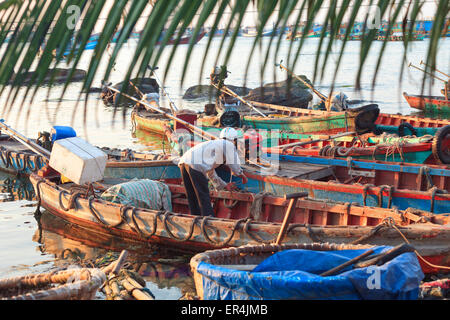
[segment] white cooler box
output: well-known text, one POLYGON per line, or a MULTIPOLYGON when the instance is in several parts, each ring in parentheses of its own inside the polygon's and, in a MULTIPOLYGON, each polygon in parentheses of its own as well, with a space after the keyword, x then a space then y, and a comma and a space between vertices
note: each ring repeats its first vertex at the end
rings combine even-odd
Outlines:
POLYGON ((78 137, 74 137, 58 140, 54 142, 50 158, 49 165, 54 169, 72 181, 80 185, 99 181, 103 179, 108 156, 101 150, 91 145, 84 140, 78 137))

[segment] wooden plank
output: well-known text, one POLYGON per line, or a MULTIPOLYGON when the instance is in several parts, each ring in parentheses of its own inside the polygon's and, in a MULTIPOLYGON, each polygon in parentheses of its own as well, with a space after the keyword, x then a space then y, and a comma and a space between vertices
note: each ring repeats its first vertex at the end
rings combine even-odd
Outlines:
MULTIPOLYGON (((317 165, 300 163, 284 163, 279 165, 279 169, 270 175, 275 175, 279 177, 296 178, 300 179, 315 180, 321 179, 329 176, 333 174, 334 167, 328 166, 317 165)), ((246 170, 250 172, 259 173, 261 169, 251 165, 242 165, 246 170)))

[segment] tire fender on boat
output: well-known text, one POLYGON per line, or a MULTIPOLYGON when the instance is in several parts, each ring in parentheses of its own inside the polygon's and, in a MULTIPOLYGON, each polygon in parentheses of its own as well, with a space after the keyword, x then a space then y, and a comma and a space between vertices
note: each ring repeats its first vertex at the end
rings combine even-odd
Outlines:
POLYGON ((432 152, 437 161, 443 164, 450 164, 450 151, 449 147, 450 139, 450 125, 446 125, 438 130, 435 135, 432 142, 432 152))
POLYGON ((405 129, 409 130, 412 133, 409 135, 417 136, 417 131, 411 124, 407 122, 404 122, 400 124, 398 128, 398 133, 400 137, 404 137, 405 135, 405 129))

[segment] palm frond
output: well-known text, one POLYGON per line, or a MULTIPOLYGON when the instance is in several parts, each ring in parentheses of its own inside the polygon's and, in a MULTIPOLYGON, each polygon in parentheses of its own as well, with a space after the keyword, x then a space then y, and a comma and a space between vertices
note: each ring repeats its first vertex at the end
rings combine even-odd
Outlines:
MULTIPOLYGON (((376 5, 383 19, 388 19, 386 30, 390 32, 400 17, 403 21, 404 35, 402 62, 399 66, 399 81, 403 75, 414 23, 418 20, 426 0, 369 1, 361 0, 332 0, 328 1, 294 0, 166 0, 162 1, 118 0, 112 5, 110 0, 9 0, 0 3, 0 42, 2 46, 0 53, 0 95, 7 95, 6 102, 1 113, 8 115, 14 102, 19 102, 26 107, 26 98, 34 99, 40 86, 50 77, 49 91, 55 80, 55 67, 64 62, 69 64, 70 70, 61 92, 61 99, 66 93, 88 43, 90 37, 98 25, 100 15, 106 11, 106 17, 95 48, 89 60, 86 77, 82 84, 82 91, 87 92, 101 71, 103 80, 108 81, 117 62, 118 57, 140 20, 144 23, 127 68, 122 67, 124 85, 121 90, 126 91, 129 79, 144 77, 150 73, 148 66, 158 66, 165 51, 169 50, 168 58, 165 62, 163 74, 165 79, 172 68, 184 32, 189 28, 193 27, 192 38, 188 46, 179 77, 183 86, 193 58, 198 61, 197 53, 194 56, 195 38, 202 33, 206 21, 212 21, 210 33, 214 33, 220 24, 225 24, 225 32, 216 51, 212 52, 212 36, 208 39, 199 68, 199 83, 205 68, 215 67, 204 64, 211 54, 216 56, 215 65, 226 65, 230 60, 232 53, 239 49, 237 41, 241 25, 253 9, 257 14, 256 35, 248 52, 238 52, 244 64, 244 85, 257 51, 263 59, 259 70, 261 83, 268 69, 271 53, 275 60, 283 42, 283 33, 274 35, 262 46, 263 29, 270 26, 283 31, 291 23, 295 24, 291 30, 295 35, 303 22, 302 30, 307 31, 317 22, 322 23, 323 29, 315 53, 313 81, 323 81, 327 68, 332 67, 334 84, 342 64, 350 33, 358 18, 364 16, 364 36, 360 43, 359 60, 354 81, 356 89, 360 88, 361 80, 368 58, 374 51, 374 42, 377 36, 377 29, 367 29, 369 15, 365 10, 376 5), (81 14, 76 30, 69 28, 67 22, 71 17, 70 6, 79 7, 81 14), (347 22, 347 30, 338 44, 336 37, 343 22, 347 22), (340 45, 336 61, 330 62, 331 51, 336 44, 340 45), (114 35, 118 39, 111 53, 109 48, 114 35), (105 70, 99 68, 104 58, 107 63, 105 70), (144 13, 151 7, 150 13, 144 17, 144 13), (32 77, 26 74, 34 68, 32 77), (25 91, 21 89, 26 79, 25 91), (172 39, 174 44, 168 45, 172 39), (325 33, 328 29, 329 38, 325 33)), ((437 0, 435 17, 425 59, 428 65, 435 67, 441 33, 448 18, 449 0, 437 0)), ((301 61, 301 54, 306 45, 307 35, 305 31, 298 42, 291 41, 287 50, 287 68, 298 71, 301 61)), ((376 62, 371 85, 375 86, 388 40, 384 38, 380 51, 376 53, 376 62)), ((86 102, 84 109, 85 120, 88 114, 86 102)), ((24 108, 28 117, 33 110, 24 108)), ((275 66, 272 66, 274 81, 276 77, 275 66)), ((422 82, 425 86, 425 74, 422 82)))

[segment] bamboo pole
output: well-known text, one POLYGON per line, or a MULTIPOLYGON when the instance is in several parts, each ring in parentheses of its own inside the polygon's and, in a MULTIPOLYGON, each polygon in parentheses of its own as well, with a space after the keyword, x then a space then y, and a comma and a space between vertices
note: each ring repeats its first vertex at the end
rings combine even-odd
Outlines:
POLYGON ((408 67, 413 67, 429 75, 434 78, 443 82, 446 83, 446 80, 444 80, 438 77, 430 72, 429 72, 418 67, 413 65, 412 63, 409 63, 408 67))
POLYGON ((274 148, 285 148, 310 144, 318 142, 331 140, 334 139, 341 137, 355 134, 355 132, 345 132, 343 133, 337 134, 326 139, 318 139, 306 141, 301 141, 287 144, 275 146, 274 148))
POLYGON ((421 60, 420 63, 420 65, 426 65, 424 66, 428 67, 434 71, 436 71, 440 73, 448 78, 450 78, 450 75, 447 74, 441 71, 436 68, 433 68, 421 60))
POLYGON ((306 86, 312 90, 320 99, 326 103, 328 99, 329 98, 317 90, 310 84, 294 73, 282 64, 283 60, 281 60, 279 64, 275 64, 275 66, 279 66, 280 68, 285 70, 290 74, 300 81, 306 86))
POLYGON ((50 152, 46 149, 43 148, 39 145, 35 143, 20 133, 9 126, 5 124, 5 120, 1 119, 0 120, 0 128, 2 128, 6 130, 9 134, 12 137, 25 146, 29 148, 38 154, 42 156, 47 159, 50 159, 50 152))
POLYGON ((217 89, 222 92, 226 94, 228 94, 236 98, 254 110, 264 117, 269 117, 254 106, 250 103, 235 93, 230 89, 225 86, 224 87, 220 87, 211 81, 212 85, 217 89))
POLYGON ((171 109, 173 114, 175 114, 176 111, 178 111, 178 109, 170 97, 165 90, 161 83, 161 82, 155 72, 158 68, 158 67, 153 68, 149 66, 148 65, 148 69, 151 70, 151 71, 163 93, 169 100, 169 105, 171 109))

